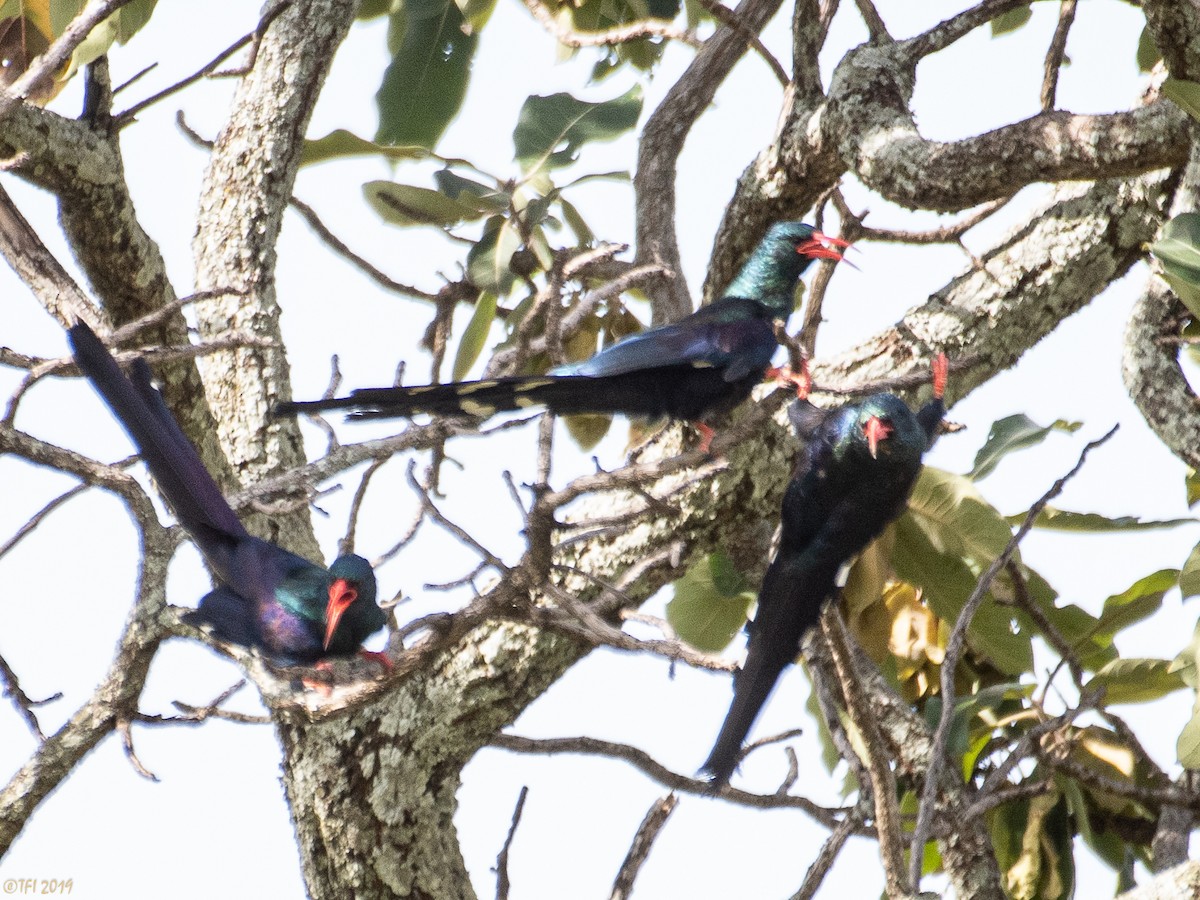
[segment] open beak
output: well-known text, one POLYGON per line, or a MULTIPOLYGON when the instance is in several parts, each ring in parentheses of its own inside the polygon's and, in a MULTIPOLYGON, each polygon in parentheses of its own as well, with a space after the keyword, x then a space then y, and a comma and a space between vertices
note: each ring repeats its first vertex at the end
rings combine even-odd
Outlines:
POLYGON ((869 452, 873 458, 877 458, 877 450, 880 442, 888 438, 892 432, 892 426, 877 416, 871 416, 863 426, 864 433, 868 443, 869 452))
POLYGON ((354 603, 358 596, 358 591, 347 579, 336 579, 329 587, 329 598, 325 615, 327 623, 323 646, 327 650, 340 621, 346 610, 354 603))
POLYGON ((843 258, 842 249, 850 247, 850 243, 844 239, 827 236, 821 232, 814 231, 810 239, 796 246, 796 250, 800 254, 820 259, 829 259, 840 262, 843 258))

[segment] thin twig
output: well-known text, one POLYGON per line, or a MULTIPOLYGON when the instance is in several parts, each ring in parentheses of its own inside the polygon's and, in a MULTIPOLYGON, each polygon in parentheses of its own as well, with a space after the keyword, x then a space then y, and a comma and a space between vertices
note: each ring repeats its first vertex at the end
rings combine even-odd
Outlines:
POLYGON ((792 80, 787 72, 754 31, 749 27, 735 11, 725 6, 717 0, 699 0, 701 6, 722 24, 738 32, 764 61, 782 86, 786 89, 792 80))
POLYGON ((24 692, 20 686, 18 678, 13 670, 4 658, 0 655, 0 681, 3 685, 3 691, 4 695, 11 697, 19 715, 24 720, 39 742, 45 742, 45 736, 33 711, 35 707, 61 697, 60 693, 41 701, 33 701, 24 692))
POLYGON ((677 805, 679 797, 672 792, 654 802, 650 807, 636 833, 626 856, 615 878, 609 900, 626 900, 631 896, 637 875, 645 861, 656 839, 677 805))
POLYGON ((1041 90, 1041 105, 1044 112, 1051 112, 1056 107, 1056 92, 1060 70, 1063 64, 1068 36, 1076 14, 1077 0, 1061 0, 1058 23, 1045 57, 1043 82, 1041 90))
POLYGON ((389 460, 374 460, 365 470, 353 497, 348 517, 348 524, 346 533, 339 542, 339 555, 346 555, 354 552, 356 533, 359 516, 371 479, 389 460))
MULTIPOLYGON (((180 91, 194 83, 214 73, 219 65, 248 44, 258 41, 269 25, 280 13, 290 5, 290 0, 281 0, 273 6, 267 9, 255 30, 240 38, 199 69, 190 75, 113 116, 116 128, 121 128, 133 121, 137 114, 152 105, 180 91)), ((127 87, 132 80, 121 87, 127 87)))
POLYGON ((867 28, 872 43, 891 43, 892 39, 880 15, 871 0, 854 0, 867 28))
POLYGON ((922 872, 923 850, 932 820, 941 770, 947 762, 945 756, 955 708, 955 676, 970 622, 987 595, 991 582, 1016 551, 1020 542, 1033 526, 1037 516, 1063 489, 1068 481, 1080 470, 1091 450, 1107 442, 1120 428, 1115 425, 1106 435, 1085 445, 1073 468, 1057 480, 1045 494, 1031 507, 1024 520, 1003 551, 983 573, 961 611, 948 641, 941 669, 941 686, 942 708, 926 774, 916 825, 913 831, 910 875, 913 889, 918 891, 922 872))
POLYGON ((1020 740, 1000 765, 990 773, 978 792, 980 796, 987 796, 996 792, 1006 785, 1008 777, 1019 763, 1030 756, 1041 739, 1046 735, 1067 727, 1082 713, 1095 708, 1099 698, 1095 692, 1090 692, 1081 697, 1079 704, 1056 717, 1040 723, 1025 731, 1020 740))
MULTIPOLYGON (((673 790, 708 796, 712 793, 709 780, 692 778, 669 771, 644 751, 629 745, 585 737, 538 739, 502 733, 492 737, 491 746, 519 753, 546 755, 570 753, 600 756, 624 761, 656 781, 673 790)), ((828 808, 820 806, 805 798, 793 795, 757 794, 740 790, 727 785, 717 794, 723 799, 742 806, 761 809, 799 809, 826 827, 834 828, 849 810, 842 808, 828 808)), ((864 828, 855 832, 859 834, 871 834, 873 830, 864 828)))
POLYGON ((153 782, 159 782, 159 778, 142 763, 138 757, 134 746, 130 719, 124 717, 117 720, 116 727, 122 738, 123 749, 127 758, 137 774, 146 779, 153 782))
POLYGON ((311 206, 294 196, 289 199, 289 205, 301 215, 320 239, 326 243, 329 247, 381 286, 387 290, 429 302, 436 302, 437 295, 397 281, 393 279, 351 249, 326 226, 311 206))
POLYGON ((895 780, 878 726, 865 699, 855 667, 849 637, 836 605, 830 602, 820 617, 821 630, 829 644, 833 660, 848 712, 862 739, 874 802, 874 815, 884 869, 886 892, 889 898, 903 897, 910 892, 905 882, 904 851, 895 780))
POLYGON ((878 228, 865 225, 864 221, 868 213, 853 213, 839 190, 834 190, 831 198, 844 223, 852 223, 854 227, 855 241, 869 241, 887 243, 931 244, 950 243, 958 244, 965 233, 980 224, 1012 200, 1012 196, 997 199, 985 203, 956 222, 935 228, 920 231, 878 228))
POLYGON ((38 96, 66 64, 74 52, 98 25, 131 0, 90 0, 46 50, 33 60, 25 72, 8 87, 4 101, 0 106, 5 112, 12 102, 38 96))
POLYGON ((865 795, 850 813, 834 828, 806 873, 805 878, 800 887, 790 900, 810 900, 817 892, 847 840, 862 824, 869 810, 865 795))
POLYGON ((466 546, 474 550, 482 559, 485 564, 494 568, 503 576, 511 575, 509 567, 504 564, 502 560, 481 544, 468 532, 456 523, 447 518, 433 502, 427 490, 417 479, 415 475, 416 460, 410 460, 406 472, 407 481, 419 497, 426 515, 466 546))
POLYGON ((497 879, 497 900, 507 900, 511 887, 508 870, 508 863, 511 846, 520 822, 528 792, 528 786, 522 786, 515 806, 507 836, 497 857, 496 867, 497 879))

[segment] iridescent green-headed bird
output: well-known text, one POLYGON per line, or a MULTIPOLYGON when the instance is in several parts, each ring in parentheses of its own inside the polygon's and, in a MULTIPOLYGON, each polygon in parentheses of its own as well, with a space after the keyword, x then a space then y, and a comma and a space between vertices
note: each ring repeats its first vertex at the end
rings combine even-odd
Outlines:
POLYGON ((75 360, 125 428, 181 524, 193 538, 219 583, 184 620, 192 624, 211 626, 214 635, 225 641, 263 649, 275 662, 287 665, 312 663, 329 656, 354 655, 364 639, 385 625, 385 613, 376 603, 376 580, 369 562, 357 555, 340 556, 327 570, 247 532, 153 386, 146 361, 138 359, 131 365, 129 378, 87 324, 78 323, 68 331, 75 360))
POLYGON ((798 399, 788 412, 805 446, 782 501, 782 526, 778 550, 765 575, 754 620, 748 626, 747 658, 734 680, 734 699, 704 768, 715 790, 728 781, 741 758, 741 746, 784 668, 797 657, 805 633, 817 623, 824 602, 835 593, 838 571, 903 512, 927 450, 945 412, 943 401, 948 365, 943 354, 934 361, 934 399, 914 414, 901 399, 887 393, 876 394, 827 412, 798 399))
POLYGON ((615 413, 652 417, 662 416, 694 422, 704 436, 703 450, 713 435, 703 420, 737 406, 763 379, 777 345, 773 322, 791 315, 797 281, 814 258, 839 260, 847 241, 828 237, 803 222, 780 222, 771 227, 721 298, 679 321, 631 336, 581 363, 560 367, 543 376, 513 377, 433 385, 353 390, 348 397, 278 404, 275 413, 281 415, 349 408, 351 418, 407 417, 420 413, 484 416, 541 405, 556 414, 615 413))

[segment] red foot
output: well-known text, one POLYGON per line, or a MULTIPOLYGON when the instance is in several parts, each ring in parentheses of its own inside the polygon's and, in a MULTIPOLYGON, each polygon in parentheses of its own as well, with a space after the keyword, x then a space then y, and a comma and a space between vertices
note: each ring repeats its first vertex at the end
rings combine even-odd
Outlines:
POLYGON ((699 450, 704 453, 708 453, 712 442, 716 435, 716 431, 706 424, 698 421, 692 423, 693 427, 699 432, 701 439, 699 450))
MULTIPOLYGON (((328 698, 332 693, 332 684, 327 680, 320 680, 304 675, 300 680, 305 687, 318 692, 324 697, 328 698)), ((331 678, 332 665, 327 660, 321 660, 314 664, 313 668, 325 674, 327 678, 331 678)))
POLYGON ((939 399, 943 399, 948 379, 948 358, 944 352, 940 352, 933 360, 931 364, 933 379, 933 386, 934 398, 939 399))
POLYGON ((386 652, 378 651, 370 651, 360 649, 358 653, 359 657, 367 661, 376 663, 380 665, 388 672, 393 671, 394 666, 390 658, 386 652))
POLYGON ((768 378, 772 378, 783 384, 789 385, 795 388, 798 399, 806 400, 811 392, 812 386, 812 381, 807 361, 802 361, 799 372, 793 372, 790 367, 774 368, 769 368, 766 373, 768 378))

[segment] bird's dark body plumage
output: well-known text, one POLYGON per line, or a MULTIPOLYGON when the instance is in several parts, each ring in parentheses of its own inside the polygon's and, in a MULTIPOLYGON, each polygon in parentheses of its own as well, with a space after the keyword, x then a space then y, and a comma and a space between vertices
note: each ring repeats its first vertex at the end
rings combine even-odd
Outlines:
POLYGON ((825 413, 801 400, 790 409, 793 424, 806 444, 782 502, 782 527, 778 551, 764 576, 754 620, 749 625, 746 661, 734 681, 734 700, 703 769, 710 774, 714 788, 726 783, 739 762, 742 744, 783 669, 797 657, 804 634, 817 623, 824 601, 834 593, 839 570, 902 512, 919 471, 922 459, 945 410, 940 395, 915 414, 893 394, 878 394, 825 413), (888 431, 872 453, 867 436, 873 417, 888 431))
POLYGON ((348 397, 279 404, 278 415, 348 408, 352 418, 387 418, 425 413, 485 415, 541 405, 558 414, 619 413, 697 421, 737 406, 762 379, 777 345, 772 322, 790 316, 797 280, 814 258, 840 258, 840 253, 829 245, 838 243, 802 223, 786 222, 774 224, 722 297, 676 323, 651 329, 623 340, 582 363, 561 367, 546 375, 432 385, 354 390, 348 397))
POLYGON ((126 429, 179 521, 192 536, 219 583, 184 620, 196 625, 209 625, 219 639, 265 650, 279 663, 311 663, 327 656, 349 655, 357 651, 363 639, 385 625, 385 613, 375 604, 376 581, 368 561, 355 555, 342 556, 327 570, 247 532, 152 384, 149 368, 143 360, 134 361, 128 378, 91 329, 81 322, 70 329, 69 336, 76 362, 126 429), (340 598, 335 631, 326 634, 335 594, 340 598))

